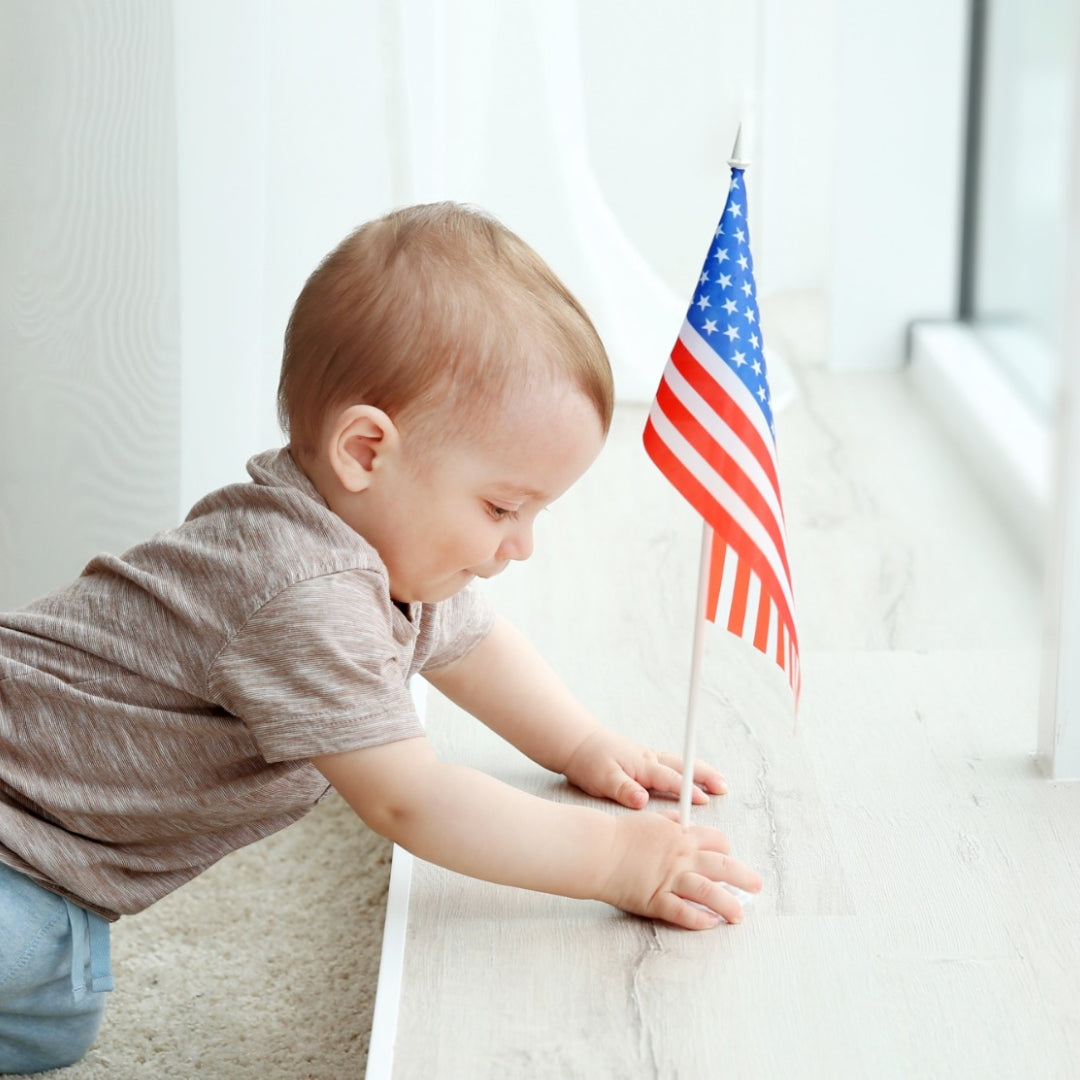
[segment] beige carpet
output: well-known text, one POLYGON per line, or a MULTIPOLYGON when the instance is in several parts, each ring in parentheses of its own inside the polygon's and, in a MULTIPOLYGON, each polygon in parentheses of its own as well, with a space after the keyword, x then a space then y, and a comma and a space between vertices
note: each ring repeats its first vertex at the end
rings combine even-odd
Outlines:
POLYGON ((197 1076, 211 1080, 343 1080, 364 1076, 379 960, 391 847, 369 829, 334 795, 303 820, 279 834, 232 855, 194 881, 138 916, 121 919, 113 928, 113 965, 117 983, 97 1042, 84 1060, 71 1068, 38 1075, 66 1080, 164 1080, 197 1076))

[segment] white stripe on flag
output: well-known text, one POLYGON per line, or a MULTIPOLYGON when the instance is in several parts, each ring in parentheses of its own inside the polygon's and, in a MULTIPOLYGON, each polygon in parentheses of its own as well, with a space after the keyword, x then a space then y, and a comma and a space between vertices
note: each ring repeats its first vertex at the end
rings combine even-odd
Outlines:
POLYGON ((741 438, 717 414, 672 364, 664 372, 664 379, 677 398, 709 433, 715 441, 735 462, 762 496, 771 513, 782 537, 783 533, 783 514, 771 481, 759 462, 741 438))
MULTIPOLYGON (((738 567, 739 559, 737 553, 728 545, 726 549, 717 605, 717 614, 730 612, 734 593, 735 578, 738 567)), ((714 536, 714 543, 719 542, 714 536)))
POLYGON ((755 573, 751 572, 750 575, 747 596, 745 619, 741 632, 742 637, 752 643, 754 639, 762 591, 761 581, 755 573))
POLYGON ((719 505, 730 514, 760 550, 776 575, 789 612, 794 611, 790 586, 783 562, 772 539, 757 517, 736 493, 709 465, 654 402, 649 414, 658 435, 672 453, 706 490, 719 505))

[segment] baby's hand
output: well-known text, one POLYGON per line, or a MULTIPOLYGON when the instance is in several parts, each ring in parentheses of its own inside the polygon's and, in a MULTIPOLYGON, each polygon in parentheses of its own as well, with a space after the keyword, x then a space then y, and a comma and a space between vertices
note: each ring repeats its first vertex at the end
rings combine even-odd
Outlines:
MULTIPOLYGON (((586 738, 572 754, 564 770, 567 779, 589 795, 607 798, 632 809, 641 809, 649 802, 649 791, 678 794, 682 785, 683 761, 677 755, 656 752, 608 729, 601 728, 586 738)), ((694 767, 694 786, 691 800, 696 804, 708 803, 707 793, 724 794, 727 790, 726 780, 716 769, 697 761, 694 767)))
POLYGON ((721 917, 730 923, 740 922, 744 913, 735 896, 721 883, 725 882, 751 893, 759 892, 763 882, 753 870, 729 856, 728 840, 720 830, 699 826, 684 828, 675 820, 653 813, 621 816, 617 822, 610 866, 597 898, 632 913, 657 919, 688 929, 707 929, 717 925, 721 917))

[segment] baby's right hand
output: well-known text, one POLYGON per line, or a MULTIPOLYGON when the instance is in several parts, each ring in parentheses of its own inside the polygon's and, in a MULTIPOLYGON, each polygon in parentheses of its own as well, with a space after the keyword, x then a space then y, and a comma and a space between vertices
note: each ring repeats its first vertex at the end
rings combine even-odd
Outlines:
POLYGON ((743 912, 735 896, 721 884, 725 882, 751 893, 760 892, 763 882, 753 870, 728 855, 730 845, 725 835, 717 829, 700 826, 682 827, 677 821, 650 811, 618 816, 610 866, 597 898, 632 913, 654 918, 688 929, 707 929, 717 925, 721 917, 731 924, 741 921, 743 912))

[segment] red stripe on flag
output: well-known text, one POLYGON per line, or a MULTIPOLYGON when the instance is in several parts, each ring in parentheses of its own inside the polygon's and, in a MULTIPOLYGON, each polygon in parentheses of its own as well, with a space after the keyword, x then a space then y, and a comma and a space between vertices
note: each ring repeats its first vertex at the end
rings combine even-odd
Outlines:
POLYGON ((750 568, 746 560, 740 560, 737 565, 731 609, 728 622, 728 631, 742 637, 745 622, 747 601, 750 582, 750 568))
POLYGON ((758 462, 765 473, 776 495, 778 505, 782 506, 779 483, 773 454, 743 410, 709 371, 698 361, 681 340, 677 340, 671 355, 671 361, 679 372, 718 416, 732 429, 758 462))
POLYGON ((740 560, 748 563, 762 582, 763 587, 776 605, 780 619, 786 627, 793 649, 797 651, 798 641, 790 609, 776 573, 766 556, 737 522, 714 498, 663 441, 649 418, 643 434, 645 448, 657 466, 673 485, 713 527, 715 533, 726 541, 740 560))
MULTIPOLYGON (((667 382, 662 380, 656 395, 656 403, 677 430, 701 456, 715 473, 725 481, 753 513, 773 541, 789 582, 790 574, 781 525, 758 488, 741 467, 713 437, 680 400, 667 382)), ((744 416, 722 389, 724 399, 731 402, 731 409, 744 416)), ((698 507, 700 513, 707 517, 702 509, 698 507)))
POLYGON ((755 648, 763 653, 767 653, 770 606, 770 598, 762 587, 760 598, 753 642, 755 648))
POLYGON ((782 621, 778 621, 776 650, 775 659, 777 664, 787 671, 788 667, 787 658, 787 652, 785 640, 785 628, 782 621))

